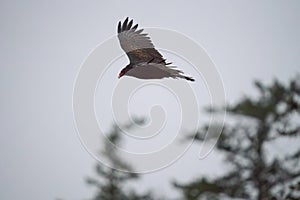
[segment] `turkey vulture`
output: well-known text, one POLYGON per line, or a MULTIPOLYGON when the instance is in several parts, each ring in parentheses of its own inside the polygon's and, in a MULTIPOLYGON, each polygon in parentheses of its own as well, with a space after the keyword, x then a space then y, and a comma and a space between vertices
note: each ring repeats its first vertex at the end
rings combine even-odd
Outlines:
POLYGON ((143 33, 143 29, 138 29, 138 24, 133 26, 133 20, 128 21, 128 16, 123 23, 119 22, 118 25, 118 36, 121 47, 126 53, 130 61, 130 63, 124 68, 120 71, 118 78, 120 78, 125 75, 135 77, 141 79, 150 79, 175 78, 180 78, 185 79, 191 81, 195 80, 191 77, 185 76, 182 71, 177 69, 173 66, 170 66, 171 63, 167 63, 161 54, 155 48, 149 37, 148 37, 146 33, 143 33))

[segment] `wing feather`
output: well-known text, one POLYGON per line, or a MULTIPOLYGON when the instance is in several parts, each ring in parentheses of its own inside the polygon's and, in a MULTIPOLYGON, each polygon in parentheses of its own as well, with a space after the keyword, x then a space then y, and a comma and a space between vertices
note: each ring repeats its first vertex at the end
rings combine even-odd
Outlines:
POLYGON ((121 22, 119 22, 118 25, 118 33, 122 32, 121 31, 121 22))
POLYGON ((131 20, 128 25, 127 28, 127 30, 131 30, 130 29, 133 23, 133 20, 131 20))
POLYGON ((128 17, 127 17, 124 22, 122 26, 122 30, 125 30, 123 31, 127 30, 127 27, 128 17))
POLYGON ((161 54, 156 50, 150 38, 147 33, 142 33, 144 29, 136 29, 138 28, 138 24, 137 24, 132 27, 133 23, 133 19, 128 22, 128 16, 123 23, 119 22, 117 28, 118 32, 118 36, 120 43, 121 47, 125 52, 127 55, 129 59, 131 64, 135 64, 144 62, 148 62, 152 60, 151 62, 156 63, 167 64, 165 60, 161 54))
POLYGON ((133 31, 137 29, 138 28, 138 24, 137 23, 134 27, 133 26, 131 30, 133 30, 133 31))

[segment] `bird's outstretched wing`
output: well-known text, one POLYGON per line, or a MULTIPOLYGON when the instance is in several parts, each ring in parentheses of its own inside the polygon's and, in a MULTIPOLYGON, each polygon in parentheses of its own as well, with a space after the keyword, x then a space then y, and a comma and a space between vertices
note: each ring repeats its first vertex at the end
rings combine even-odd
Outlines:
POLYGON ((129 59, 131 64, 134 64, 148 62, 165 64, 166 65, 171 63, 166 63, 164 58, 163 57, 155 48, 153 44, 150 39, 146 33, 142 33, 144 29, 136 29, 138 28, 138 24, 137 24, 133 26, 133 20, 128 21, 128 16, 123 23, 119 22, 118 25, 118 37, 122 48, 125 52, 127 55, 129 59))

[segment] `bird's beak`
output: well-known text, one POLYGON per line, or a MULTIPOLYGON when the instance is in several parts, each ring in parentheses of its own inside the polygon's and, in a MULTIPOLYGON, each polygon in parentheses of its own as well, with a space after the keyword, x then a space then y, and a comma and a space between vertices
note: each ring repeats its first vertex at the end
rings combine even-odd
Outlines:
POLYGON ((118 78, 119 80, 122 76, 120 73, 118 76, 118 78))

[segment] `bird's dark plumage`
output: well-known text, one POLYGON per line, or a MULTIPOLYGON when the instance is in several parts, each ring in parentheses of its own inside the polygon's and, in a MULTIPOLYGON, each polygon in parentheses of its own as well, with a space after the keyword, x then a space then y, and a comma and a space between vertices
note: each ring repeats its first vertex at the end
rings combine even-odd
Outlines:
POLYGON ((128 16, 123 23, 119 22, 117 27, 118 35, 121 47, 127 55, 130 61, 130 63, 127 70, 123 70, 122 74, 118 76, 120 77, 126 74, 132 76, 145 79, 160 78, 168 77, 175 78, 183 78, 190 81, 194 81, 194 79, 190 77, 184 76, 181 71, 168 66, 172 63, 166 63, 166 59, 156 50, 147 33, 143 33, 143 29, 138 29, 138 24, 133 26, 133 20, 129 21, 128 16), (140 68, 147 66, 146 70, 148 74, 143 75, 141 69, 135 71, 138 72, 134 74, 134 69, 139 66, 140 68), (151 70, 151 67, 156 69, 151 70), (156 74, 150 74, 151 72, 156 74), (149 66, 148 68, 147 63, 149 66))

